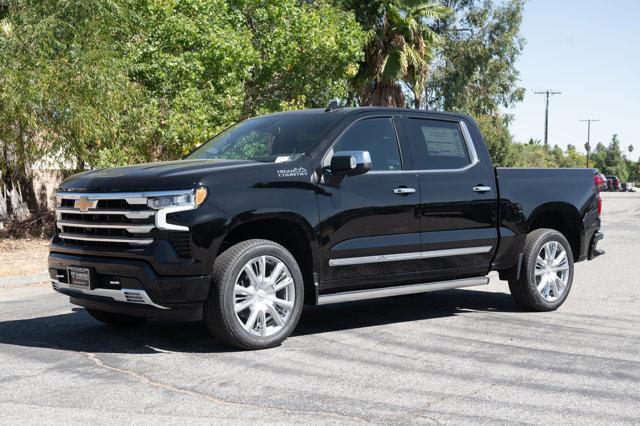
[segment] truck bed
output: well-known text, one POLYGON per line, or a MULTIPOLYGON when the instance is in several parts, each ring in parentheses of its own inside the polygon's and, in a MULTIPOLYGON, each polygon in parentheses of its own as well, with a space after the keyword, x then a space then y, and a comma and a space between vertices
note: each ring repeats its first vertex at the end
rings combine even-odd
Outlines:
POLYGON ((577 235, 584 237, 572 242, 576 262, 587 258, 588 246, 591 236, 599 226, 598 209, 598 195, 594 183, 595 170, 583 168, 568 169, 514 168, 495 168, 498 190, 499 222, 501 238, 500 247, 494 261, 494 269, 500 269, 512 266, 516 259, 514 252, 522 247, 527 234, 537 221, 549 221, 554 225, 547 227, 570 226, 578 226, 577 235))

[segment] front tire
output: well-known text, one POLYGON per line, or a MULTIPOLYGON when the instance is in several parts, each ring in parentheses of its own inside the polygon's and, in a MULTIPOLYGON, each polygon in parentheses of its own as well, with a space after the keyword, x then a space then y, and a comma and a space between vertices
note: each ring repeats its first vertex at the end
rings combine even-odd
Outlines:
POLYGON ((113 326, 119 327, 123 327, 136 326, 147 322, 149 320, 147 318, 139 317, 116 313, 104 311, 88 308, 86 308, 87 312, 95 319, 103 323, 113 326))
POLYGON ((565 301, 570 291, 574 273, 574 264, 571 246, 563 235, 557 231, 550 229, 538 229, 528 234, 526 239, 524 257, 519 279, 509 281, 510 292, 517 303, 526 309, 534 311, 550 311, 558 309, 565 301))
POLYGON ((215 260, 212 275, 212 287, 207 300, 204 305, 203 316, 205 323, 212 334, 229 345, 242 349, 262 349, 278 346, 289 336, 297 324, 301 313, 304 297, 304 285, 301 271, 294 257, 282 246, 272 241, 260 239, 253 239, 238 243, 225 251, 215 260))

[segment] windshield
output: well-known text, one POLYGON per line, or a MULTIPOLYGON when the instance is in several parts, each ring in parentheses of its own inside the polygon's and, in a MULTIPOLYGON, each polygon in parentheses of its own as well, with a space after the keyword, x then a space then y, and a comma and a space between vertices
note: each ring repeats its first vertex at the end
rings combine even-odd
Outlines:
POLYGON ((336 115, 323 113, 322 114, 269 116, 252 119, 242 122, 228 129, 206 142, 187 157, 187 159, 230 159, 253 160, 264 162, 280 162, 293 160, 301 156, 313 148, 336 120, 336 115))

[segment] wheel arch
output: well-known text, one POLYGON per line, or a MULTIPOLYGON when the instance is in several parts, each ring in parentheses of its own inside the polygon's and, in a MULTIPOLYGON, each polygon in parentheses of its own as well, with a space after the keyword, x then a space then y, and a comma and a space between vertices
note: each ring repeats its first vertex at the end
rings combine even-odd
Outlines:
POLYGON ((546 228, 555 230, 564 235, 571 247, 573 254, 574 261, 576 261, 580 255, 581 245, 581 239, 584 233, 584 225, 576 208, 568 203, 549 203, 535 209, 532 213, 527 223, 527 234, 532 232, 537 229, 546 228))
POLYGON ((271 240, 285 247, 295 258, 302 272, 305 292, 305 304, 316 304, 317 298, 316 277, 319 275, 314 261, 316 252, 314 232, 308 222, 295 213, 284 213, 283 212, 259 215, 251 214, 251 217, 238 218, 225 235, 218 249, 217 256, 230 247, 239 242, 256 238, 271 240))

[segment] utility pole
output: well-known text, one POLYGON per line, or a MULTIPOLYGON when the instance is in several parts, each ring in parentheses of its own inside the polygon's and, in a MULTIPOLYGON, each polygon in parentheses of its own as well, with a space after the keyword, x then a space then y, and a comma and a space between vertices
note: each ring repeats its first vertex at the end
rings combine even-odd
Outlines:
POLYGON ((544 142, 546 148, 548 145, 548 123, 549 103, 549 99, 550 95, 561 94, 561 92, 559 91, 547 90, 545 91, 537 91, 533 93, 536 94, 542 94, 546 96, 545 117, 545 123, 544 142))
POLYGON ((591 123, 601 121, 598 119, 582 119, 579 121, 583 122, 587 122, 588 131, 587 138, 587 143, 585 144, 585 148, 587 152, 587 160, 586 158, 587 164, 586 166, 588 169, 589 165, 589 156, 591 148, 590 141, 590 131, 591 123))

